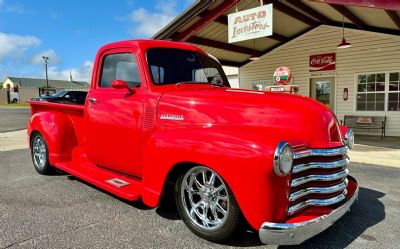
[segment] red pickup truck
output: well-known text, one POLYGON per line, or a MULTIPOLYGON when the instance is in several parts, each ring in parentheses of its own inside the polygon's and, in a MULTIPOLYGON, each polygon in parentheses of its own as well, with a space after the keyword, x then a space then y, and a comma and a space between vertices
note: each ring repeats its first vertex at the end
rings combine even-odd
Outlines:
POLYGON ((151 40, 134 40, 114 43, 102 47, 97 54, 92 76, 91 86, 84 105, 53 103, 30 101, 32 115, 29 123, 28 132, 34 167, 42 175, 58 168, 128 201, 142 201, 150 207, 157 207, 163 200, 175 202, 180 216, 189 229, 199 236, 211 241, 221 242, 230 238, 248 224, 258 232, 262 243, 286 245, 298 244, 326 229, 348 211, 359 193, 356 180, 348 175, 348 149, 352 147, 354 139, 351 130, 339 125, 334 114, 323 105, 307 97, 282 93, 273 93, 231 88, 219 62, 213 57, 195 46, 188 44, 151 40))

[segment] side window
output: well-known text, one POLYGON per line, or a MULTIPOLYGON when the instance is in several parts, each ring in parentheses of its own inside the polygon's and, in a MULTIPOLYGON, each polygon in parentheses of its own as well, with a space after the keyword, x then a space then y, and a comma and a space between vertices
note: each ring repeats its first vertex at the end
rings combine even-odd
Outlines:
POLYGON ((101 73, 101 78, 99 86, 103 88, 110 88, 112 81, 117 80, 122 80, 126 82, 129 87, 136 87, 140 86, 141 82, 136 59, 134 55, 130 53, 121 53, 119 54, 111 54, 106 56, 103 60, 102 68, 101 73))
POLYGON ((154 83, 164 83, 164 69, 163 67, 151 65, 151 72, 154 79, 154 83))

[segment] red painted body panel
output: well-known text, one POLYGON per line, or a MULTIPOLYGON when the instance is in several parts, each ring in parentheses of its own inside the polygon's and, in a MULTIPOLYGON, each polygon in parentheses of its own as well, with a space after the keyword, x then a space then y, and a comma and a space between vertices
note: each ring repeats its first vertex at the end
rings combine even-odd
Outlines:
POLYGON ((248 222, 257 230, 264 221, 285 222, 288 204, 289 184, 290 176, 279 177, 273 173, 273 154, 279 141, 287 141, 294 149, 315 148, 331 148, 343 146, 341 130, 333 113, 323 105, 307 97, 277 93, 270 93, 240 89, 223 88, 205 84, 187 84, 156 86, 150 82, 150 73, 147 67, 145 53, 148 48, 158 47, 184 49, 206 53, 191 45, 164 41, 152 41, 138 40, 110 44, 100 49, 96 58, 92 76, 92 82, 88 97, 97 99, 97 104, 86 102, 85 106, 77 106, 38 102, 31 102, 32 116, 28 131, 29 135, 34 131, 40 131, 48 142, 52 164, 126 199, 136 200, 140 196, 147 205, 154 207, 158 205, 168 173, 175 167, 179 167, 188 162, 207 166, 213 169, 225 180, 232 190, 248 222), (136 56, 142 85, 132 95, 125 89, 101 89, 97 87, 102 59, 108 52, 129 50, 136 56), (129 190, 135 193, 122 193, 120 189, 105 187, 98 180, 113 175, 118 176, 123 175, 132 181, 135 188, 129 190), (185 119, 178 121, 160 119, 161 114, 181 115, 185 119))
POLYGON ((49 150, 49 159, 51 164, 54 166, 56 162, 63 161, 70 161, 71 157, 72 149, 77 146, 83 144, 83 118, 84 108, 83 106, 63 104, 32 101, 28 101, 31 106, 31 118, 28 127, 28 132, 29 138, 33 131, 38 131, 42 133, 48 144, 49 150))

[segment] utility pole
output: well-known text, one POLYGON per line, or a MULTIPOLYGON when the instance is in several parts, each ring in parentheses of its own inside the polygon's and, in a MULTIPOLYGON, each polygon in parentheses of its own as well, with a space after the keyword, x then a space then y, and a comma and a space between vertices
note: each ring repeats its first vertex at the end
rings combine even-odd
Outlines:
POLYGON ((49 95, 49 92, 48 87, 49 89, 48 80, 48 68, 47 68, 49 57, 45 56, 42 56, 42 57, 44 61, 45 66, 46 78, 46 95, 49 95))

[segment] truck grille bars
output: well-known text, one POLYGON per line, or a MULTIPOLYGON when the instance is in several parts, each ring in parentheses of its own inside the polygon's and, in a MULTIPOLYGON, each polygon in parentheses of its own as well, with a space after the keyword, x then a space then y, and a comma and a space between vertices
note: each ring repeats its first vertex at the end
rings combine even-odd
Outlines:
POLYGON ((347 192, 346 190, 348 183, 347 177, 349 172, 347 168, 349 161, 347 156, 348 148, 345 147, 329 149, 309 149, 294 153, 294 165, 292 171, 292 179, 290 185, 290 189, 288 215, 292 215, 310 206, 327 206, 339 203, 345 199, 347 192))

